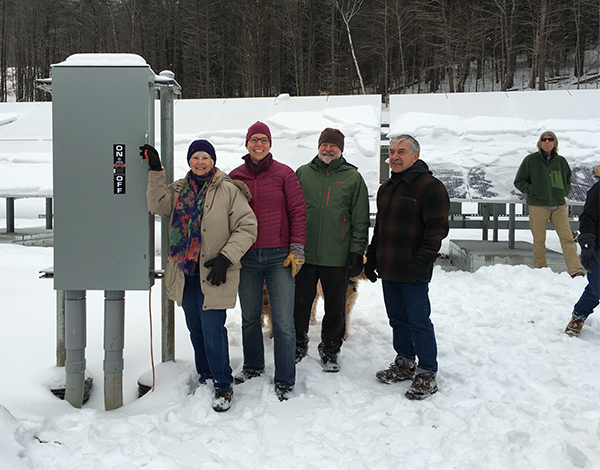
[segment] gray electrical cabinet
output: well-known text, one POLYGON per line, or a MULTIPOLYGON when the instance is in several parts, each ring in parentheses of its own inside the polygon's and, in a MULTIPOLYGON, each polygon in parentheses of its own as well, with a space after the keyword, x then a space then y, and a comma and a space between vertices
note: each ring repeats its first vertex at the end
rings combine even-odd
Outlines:
POLYGON ((154 142, 154 73, 140 56, 126 55, 125 60, 89 62, 77 60, 76 54, 63 62, 52 66, 53 132, 53 191, 55 216, 54 239, 54 288, 58 290, 147 290, 154 284, 154 221, 148 212, 146 198, 148 164, 139 156, 139 146, 154 142))

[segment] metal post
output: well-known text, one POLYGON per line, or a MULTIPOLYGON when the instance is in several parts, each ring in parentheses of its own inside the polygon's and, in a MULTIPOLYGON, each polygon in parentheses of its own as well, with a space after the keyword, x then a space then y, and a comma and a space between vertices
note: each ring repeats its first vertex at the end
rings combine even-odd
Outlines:
POLYGON ((122 379, 123 375, 124 323, 124 305, 125 291, 105 291, 104 347, 105 352, 104 367, 104 390, 105 410, 113 410, 123 406, 123 398, 122 379))
POLYGON ((482 240, 487 242, 488 238, 489 215, 489 205, 486 203, 481 203, 481 205, 480 205, 483 218, 482 219, 482 240))
POLYGON ((508 249, 515 249, 515 241, 516 219, 516 214, 515 203, 509 203, 509 230, 508 249))
POLYGON ((57 308, 56 335, 57 338, 56 345, 56 365, 59 367, 64 367, 66 359, 65 338, 65 290, 56 290, 57 308))
POLYGON ((385 144, 383 142, 380 146, 380 174, 379 178, 381 183, 390 178, 389 174, 390 170, 389 165, 386 161, 389 157, 389 143, 385 144))
POLYGON ((15 229, 15 220, 14 204, 15 198, 7 197, 6 200, 6 233, 14 233, 15 229))
POLYGON ((49 230, 53 228, 53 202, 52 198, 46 198, 46 229, 50 229, 49 230))
POLYGON ((493 240, 494 242, 498 242, 499 234, 499 204, 493 204, 493 240))
POLYGON ((65 335, 66 357, 65 367, 66 377, 65 399, 72 405, 77 408, 81 408, 83 402, 86 362, 85 358, 86 336, 86 292, 83 290, 67 290, 65 293, 65 335))
MULTIPOLYGON (((161 122, 161 148, 162 162, 165 172, 167 185, 174 181, 174 96, 175 92, 174 85, 160 87, 161 122)), ((167 298, 165 285, 162 281, 161 298, 161 308, 162 329, 161 346, 162 362, 173 361, 175 357, 175 348, 174 302, 167 298)), ((164 272, 169 251, 170 225, 168 219, 162 218, 161 223, 161 267, 164 272)), ((161 71, 160 76, 174 81, 174 74, 170 71, 161 71)))

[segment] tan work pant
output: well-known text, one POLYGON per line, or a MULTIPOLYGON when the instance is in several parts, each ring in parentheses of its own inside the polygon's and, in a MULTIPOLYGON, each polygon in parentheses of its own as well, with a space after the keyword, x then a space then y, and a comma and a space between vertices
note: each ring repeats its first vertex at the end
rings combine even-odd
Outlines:
POLYGON ((534 267, 537 268, 547 267, 545 242, 546 240, 546 230, 548 221, 551 222, 558 235, 569 274, 573 275, 584 272, 579 260, 577 250, 577 244, 573 239, 573 235, 569 224, 567 206, 563 205, 555 209, 549 209, 539 206, 529 206, 529 222, 534 241, 533 246, 534 267))

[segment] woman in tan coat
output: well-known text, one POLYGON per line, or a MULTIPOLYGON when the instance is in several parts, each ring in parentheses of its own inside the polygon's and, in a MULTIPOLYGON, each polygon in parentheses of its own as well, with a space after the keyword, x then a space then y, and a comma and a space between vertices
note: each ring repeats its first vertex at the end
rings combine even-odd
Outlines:
POLYGON ((187 157, 190 169, 186 177, 168 185, 156 150, 148 145, 141 147, 141 154, 148 160, 150 167, 147 194, 148 208, 151 213, 170 218, 170 244, 164 280, 167 296, 183 307, 194 350, 196 367, 201 385, 211 378, 215 388, 215 396, 212 406, 215 411, 225 411, 230 408, 232 394, 232 372, 229 361, 227 331, 225 327, 226 308, 234 308, 239 281, 240 260, 257 238, 257 220, 248 202, 251 197, 248 188, 242 183, 232 180, 215 166, 216 154, 213 146, 207 140, 195 140, 189 147, 187 157))

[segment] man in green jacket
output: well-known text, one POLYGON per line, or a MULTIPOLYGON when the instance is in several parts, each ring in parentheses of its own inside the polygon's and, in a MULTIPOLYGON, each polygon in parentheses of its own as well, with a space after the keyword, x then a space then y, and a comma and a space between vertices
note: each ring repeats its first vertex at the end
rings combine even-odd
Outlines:
POLYGON ((573 277, 585 275, 577 254, 577 247, 570 227, 565 197, 571 192, 571 170, 565 158, 558 154, 558 139, 552 131, 544 131, 537 142, 538 151, 525 157, 519 168, 514 181, 515 187, 527 196, 527 203, 529 207, 529 222, 534 241, 533 245, 534 267, 538 268, 547 267, 545 242, 546 238, 546 229, 548 221, 552 223, 558 235, 569 274, 573 277))
POLYGON ((369 204, 367 187, 356 167, 348 163, 342 155, 344 147, 344 136, 338 129, 326 128, 319 137, 318 155, 309 163, 298 168, 297 173, 306 200, 306 225, 305 264, 296 277, 294 314, 296 331, 296 362, 300 362, 308 353, 308 332, 311 309, 316 293, 317 281, 321 281, 324 296, 325 312, 322 322, 321 339, 318 349, 324 371, 329 372, 339 372, 337 359, 345 334, 345 308, 348 279, 362 272, 364 252, 367 244, 369 224, 369 204))

